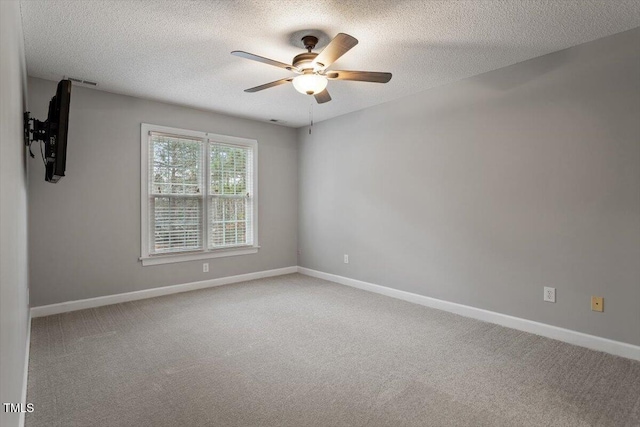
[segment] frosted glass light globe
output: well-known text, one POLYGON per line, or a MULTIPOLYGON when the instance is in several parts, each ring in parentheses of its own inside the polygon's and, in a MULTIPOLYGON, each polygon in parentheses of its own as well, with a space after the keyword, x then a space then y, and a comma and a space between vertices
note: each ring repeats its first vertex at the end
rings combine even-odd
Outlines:
POLYGON ((313 95, 322 92, 326 88, 328 81, 326 77, 321 75, 313 74, 302 74, 294 78, 292 82, 295 89, 299 92, 303 94, 313 95))

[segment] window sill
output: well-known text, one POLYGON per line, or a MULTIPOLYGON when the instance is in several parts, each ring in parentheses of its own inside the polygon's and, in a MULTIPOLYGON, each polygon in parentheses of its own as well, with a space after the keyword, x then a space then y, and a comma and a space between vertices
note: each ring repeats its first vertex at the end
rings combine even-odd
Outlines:
POLYGON ((172 254, 149 256, 139 258, 143 266, 147 266, 164 264, 184 262, 226 257, 243 255, 254 254, 258 252, 259 246, 246 246, 237 248, 211 251, 207 252, 203 252, 180 254, 172 254))

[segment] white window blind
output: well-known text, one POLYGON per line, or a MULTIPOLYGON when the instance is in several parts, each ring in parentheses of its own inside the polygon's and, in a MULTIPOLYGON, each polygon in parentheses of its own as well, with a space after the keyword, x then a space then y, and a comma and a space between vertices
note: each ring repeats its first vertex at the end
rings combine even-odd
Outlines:
POLYGON ((146 186, 142 186, 146 193, 147 204, 142 221, 147 224, 146 236, 143 240, 142 258, 167 255, 215 252, 256 246, 256 162, 257 143, 250 140, 175 129, 162 128, 162 130, 148 130, 146 145, 143 132, 143 151, 146 146, 146 186))
POLYGON ((252 152, 248 147, 235 146, 211 142, 209 147, 210 175, 209 200, 209 248, 252 244, 252 210, 253 178, 252 169, 253 159, 252 152))

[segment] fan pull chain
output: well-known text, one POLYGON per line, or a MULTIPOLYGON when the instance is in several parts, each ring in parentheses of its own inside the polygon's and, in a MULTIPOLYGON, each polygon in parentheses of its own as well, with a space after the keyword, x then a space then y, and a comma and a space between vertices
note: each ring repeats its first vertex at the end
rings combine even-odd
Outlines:
POLYGON ((311 135, 313 124, 313 99, 310 104, 309 117, 310 120, 309 133, 311 135))

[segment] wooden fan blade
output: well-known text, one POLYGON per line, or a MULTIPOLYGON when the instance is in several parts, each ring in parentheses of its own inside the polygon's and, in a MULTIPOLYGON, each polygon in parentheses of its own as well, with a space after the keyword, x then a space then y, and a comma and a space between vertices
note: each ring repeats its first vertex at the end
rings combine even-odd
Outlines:
POLYGON ((291 65, 260 56, 246 52, 242 51, 232 51, 231 53, 232 55, 259 62, 285 69, 292 71, 297 69, 291 65))
POLYGON ((347 34, 343 33, 339 33, 324 49, 315 59, 314 63, 324 70, 358 43, 358 40, 347 34))
POLYGON ((287 78, 268 83, 248 89, 247 88, 244 92, 252 93, 260 91, 266 89, 284 84, 292 81, 294 79, 292 78, 287 78))
POLYGON ((382 83, 386 83, 391 80, 393 74, 384 72, 351 71, 331 71, 326 73, 326 78, 333 80, 343 80, 360 81, 382 83))
POLYGON ((320 104, 325 103, 331 101, 331 97, 329 94, 327 89, 324 89, 323 91, 314 95, 315 98, 319 105, 320 104))

